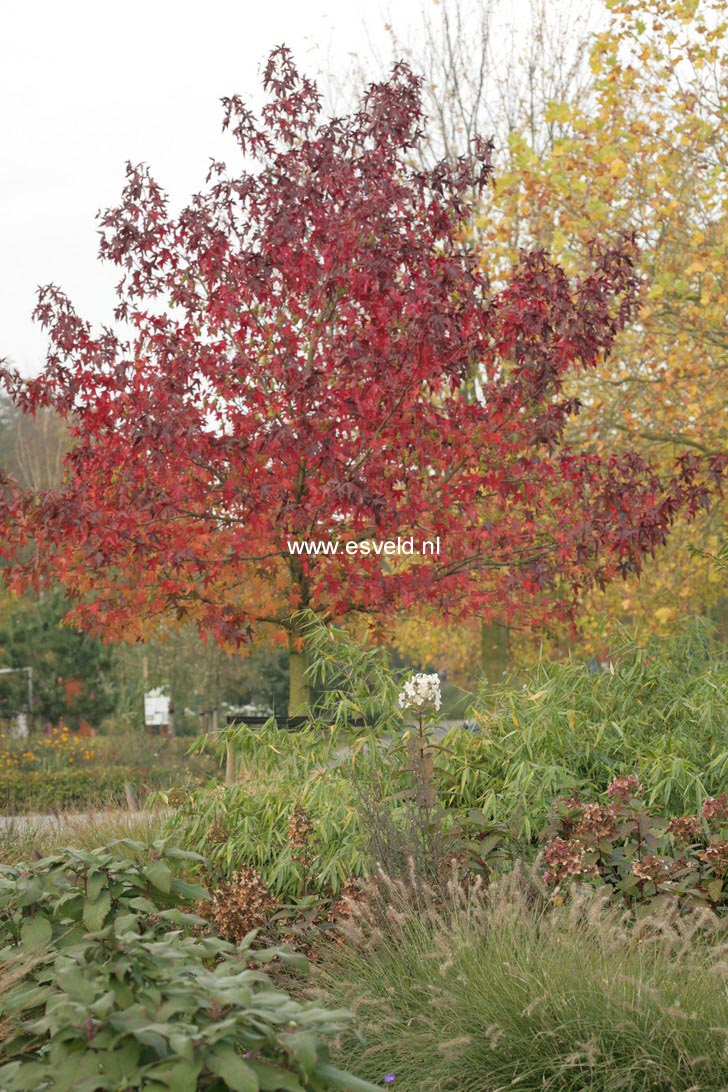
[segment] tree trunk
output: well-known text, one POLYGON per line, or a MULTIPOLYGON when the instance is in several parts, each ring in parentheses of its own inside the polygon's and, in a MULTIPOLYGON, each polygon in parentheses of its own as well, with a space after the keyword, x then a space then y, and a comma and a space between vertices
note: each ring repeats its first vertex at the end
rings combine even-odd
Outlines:
POLYGON ((299 647, 303 636, 292 630, 289 635, 289 697, 288 716, 298 716, 308 714, 310 705, 310 684, 306 672, 309 666, 308 649, 299 647))
POLYGON ((481 667, 491 684, 497 684, 501 682, 508 668, 508 630, 506 626, 494 623, 490 625, 481 624, 481 667))

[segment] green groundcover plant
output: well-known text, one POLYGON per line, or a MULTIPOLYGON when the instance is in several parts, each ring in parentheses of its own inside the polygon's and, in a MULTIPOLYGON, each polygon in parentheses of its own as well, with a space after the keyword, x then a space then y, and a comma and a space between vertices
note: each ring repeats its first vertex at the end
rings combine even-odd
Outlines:
POLYGON ((273 986, 257 965, 274 960, 302 965, 302 957, 277 949, 251 951, 252 935, 237 947, 207 933, 204 920, 189 912, 192 901, 208 898, 206 890, 179 877, 178 870, 195 856, 159 841, 148 855, 143 843, 124 840, 92 853, 69 850, 31 865, 0 868, 0 1046, 4 1064, 0 1069, 0 1087, 9 1092, 132 1090, 187 1092, 198 1089, 255 1092, 259 1089, 373 1091, 376 1087, 332 1067, 322 1037, 340 1029, 350 1015, 343 1011, 328 1012, 309 1002, 301 1003, 273 986))

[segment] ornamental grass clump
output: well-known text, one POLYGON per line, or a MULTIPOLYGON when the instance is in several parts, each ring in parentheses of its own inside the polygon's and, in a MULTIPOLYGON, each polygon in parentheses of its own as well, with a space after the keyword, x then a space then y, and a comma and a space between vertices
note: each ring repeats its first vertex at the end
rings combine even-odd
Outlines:
POLYGON ((577 887, 571 900, 555 905, 537 872, 518 869, 488 885, 452 883, 446 896, 424 884, 380 876, 376 896, 352 904, 352 919, 341 924, 342 938, 313 969, 314 997, 324 1004, 344 1004, 356 1013, 355 1030, 344 1030, 336 1040, 335 1060, 380 1083, 391 1073, 400 1092, 500 1092, 506 1088, 545 1089, 554 1092, 717 1092, 725 1089, 728 1076, 728 947, 716 916, 704 907, 686 918, 664 908, 639 921, 608 898, 606 892, 577 887))

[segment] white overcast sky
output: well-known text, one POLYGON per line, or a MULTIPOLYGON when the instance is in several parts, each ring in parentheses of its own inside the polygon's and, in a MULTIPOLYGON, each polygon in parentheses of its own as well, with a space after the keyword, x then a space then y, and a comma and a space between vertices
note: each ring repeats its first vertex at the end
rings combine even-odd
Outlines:
MULTIPOLYGON (((37 285, 53 282, 65 289, 81 315, 95 323, 111 322, 117 269, 98 262, 95 212, 118 202, 127 160, 148 162, 156 178, 179 206, 202 185, 210 156, 234 160, 233 138, 221 135, 220 96, 238 93, 254 106, 259 93, 261 65, 272 47, 284 43, 293 49, 301 70, 330 72, 344 81, 356 55, 365 56, 372 46, 385 56, 389 51, 385 22, 392 22, 405 42, 416 39, 423 5, 437 0, 371 0, 363 10, 343 0, 130 0, 121 3, 81 0, 0 0, 0 89, 2 93, 0 131, 0 353, 27 375, 38 371, 45 355, 46 337, 31 319, 37 285)), ((505 5, 512 20, 527 18, 527 0, 511 0, 505 5)))

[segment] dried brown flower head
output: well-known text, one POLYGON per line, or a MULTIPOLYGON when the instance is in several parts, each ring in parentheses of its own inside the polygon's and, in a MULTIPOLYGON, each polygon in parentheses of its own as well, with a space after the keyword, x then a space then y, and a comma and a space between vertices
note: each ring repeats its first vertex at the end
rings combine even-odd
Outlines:
POLYGON ((656 885, 664 881, 669 878, 669 868, 665 861, 651 854, 647 854, 640 860, 635 860, 632 864, 632 871, 635 877, 639 880, 647 882, 652 882, 656 885))
POLYGON ((567 841, 558 837, 549 840, 544 851, 544 861, 550 868, 544 875, 545 882, 555 884, 564 879, 575 876, 598 877, 598 872, 595 866, 585 861, 585 849, 583 843, 578 840, 567 841))
POLYGON ((218 934, 225 939, 238 943, 252 930, 266 926, 270 917, 278 908, 280 903, 271 893, 267 885, 253 868, 244 867, 233 873, 230 881, 222 884, 214 891, 211 904, 207 904, 206 915, 218 934))
POLYGON ((581 836, 585 836, 596 840, 612 838, 616 832, 616 818, 613 810, 598 804, 587 804, 584 809, 575 833, 581 836))
POLYGON ((721 823, 728 822, 728 794, 723 793, 715 797, 709 797, 704 801, 702 809, 702 816, 709 822, 721 823))
POLYGON ((698 855, 704 862, 710 866, 718 877, 722 877, 728 868, 728 841, 722 840, 710 845, 698 855))
POLYGON ((684 816, 671 819, 666 832, 671 835, 677 840, 682 842, 689 843, 694 841, 701 836, 702 830, 700 819, 694 816, 684 816))
POLYGON ((296 805, 290 818, 287 830, 288 841, 293 853, 294 859, 304 854, 308 847, 313 834, 313 823, 309 816, 300 805, 296 805))
POLYGON ((633 775, 628 775, 615 778, 608 787, 607 792, 609 797, 626 803, 633 797, 642 795, 643 789, 641 782, 633 775))
POLYGON ((220 817, 216 817, 210 825, 207 831, 207 838, 209 843, 218 845, 227 842, 229 835, 229 827, 227 821, 220 817))
POLYGON ((363 907, 377 890, 376 880, 365 881, 355 877, 350 877, 344 884, 338 898, 331 906, 328 912, 327 919, 331 923, 351 918, 358 907, 363 907))

